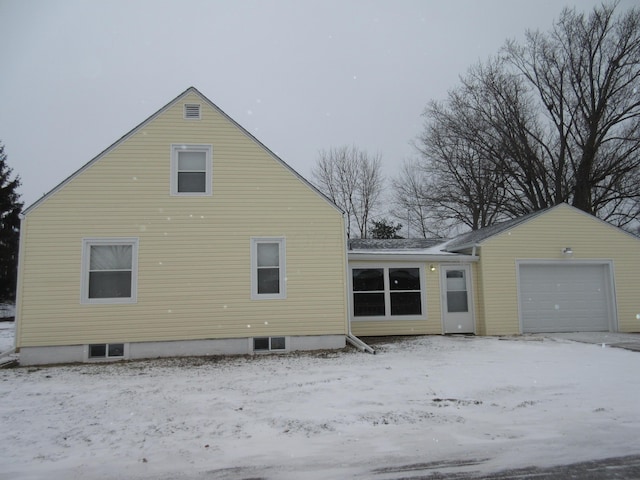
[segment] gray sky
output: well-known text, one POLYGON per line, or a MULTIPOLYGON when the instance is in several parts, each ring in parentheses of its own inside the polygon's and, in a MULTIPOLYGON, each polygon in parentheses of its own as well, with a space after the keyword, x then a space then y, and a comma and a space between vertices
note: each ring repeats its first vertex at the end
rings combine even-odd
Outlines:
MULTIPOLYGON (((382 155, 385 175, 394 176, 403 160, 415 155, 410 143, 421 131, 421 113, 429 99, 443 99, 470 65, 497 52, 507 38, 523 39, 526 29, 548 30, 566 4, 588 12, 599 0, 386 0, 267 0, 261 1, 201 0, 0 0, 0 139, 4 144, 10 166, 22 177, 22 199, 29 205, 188 87, 193 85, 307 179, 321 149, 348 144, 382 155)), ((621 10, 637 4, 637 0, 621 0, 621 10)))

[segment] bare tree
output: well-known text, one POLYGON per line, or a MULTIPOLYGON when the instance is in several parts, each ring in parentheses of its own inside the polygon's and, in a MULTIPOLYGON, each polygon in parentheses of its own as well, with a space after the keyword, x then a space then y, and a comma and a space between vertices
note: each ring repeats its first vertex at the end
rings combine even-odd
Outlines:
POLYGON ((433 218, 430 214, 432 210, 426 199, 428 177, 419 161, 404 161, 398 176, 391 180, 394 194, 393 203, 394 207, 392 212, 395 217, 404 221, 407 226, 407 238, 418 237, 427 238, 431 236, 440 236, 441 229, 435 223, 433 218))
POLYGON ((595 7, 588 16, 566 8, 549 33, 528 32, 524 45, 507 41, 502 56, 474 66, 461 79, 461 84, 450 92, 445 102, 431 102, 425 110, 425 127, 417 145, 422 157, 421 168, 430 175, 422 197, 431 210, 440 211, 443 216, 463 222, 473 230, 507 217, 513 217, 566 202, 617 225, 632 228, 640 213, 640 12, 637 8, 615 16, 615 5, 595 7))
POLYGON ((508 41, 505 51, 508 60, 534 89, 555 132, 555 144, 557 161, 566 161, 570 174, 572 204, 578 208, 606 219, 623 227, 638 215, 640 199, 640 183, 628 179, 637 175, 640 164, 640 11, 635 8, 615 16, 616 4, 597 7, 587 16, 572 9, 565 9, 550 33, 528 32, 524 46, 508 41))
POLYGON ((378 205, 383 185, 383 180, 381 172, 381 158, 379 154, 372 155, 353 146, 343 146, 321 151, 316 165, 312 171, 314 181, 320 190, 347 214, 347 234, 351 238, 355 230, 361 238, 366 238, 370 219, 378 205))
POLYGON ((482 228, 498 221, 547 206, 553 199, 548 186, 553 176, 547 166, 535 114, 530 114, 526 93, 521 81, 504 71, 503 64, 497 59, 471 68, 461 80, 461 86, 450 91, 445 102, 430 102, 424 112, 425 122, 424 131, 415 144, 421 156, 420 168, 425 179, 421 188, 421 203, 429 210, 430 230, 442 235, 453 223, 463 224, 472 229, 482 228))

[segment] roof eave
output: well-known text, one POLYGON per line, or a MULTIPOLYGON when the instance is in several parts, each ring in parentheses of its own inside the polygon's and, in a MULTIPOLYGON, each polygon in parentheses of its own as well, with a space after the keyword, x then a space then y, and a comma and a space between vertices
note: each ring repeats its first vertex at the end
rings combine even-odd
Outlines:
POLYGON ((470 263, 479 261, 479 256, 460 254, 421 254, 408 252, 404 253, 395 253, 383 252, 379 253, 365 252, 348 252, 348 257, 349 261, 387 261, 410 262, 427 262, 450 263, 470 263))
POLYGON ((447 252, 456 253, 462 250, 468 249, 472 249, 481 245, 481 242, 472 242, 470 243, 464 244, 450 248, 445 248, 446 253, 447 252))

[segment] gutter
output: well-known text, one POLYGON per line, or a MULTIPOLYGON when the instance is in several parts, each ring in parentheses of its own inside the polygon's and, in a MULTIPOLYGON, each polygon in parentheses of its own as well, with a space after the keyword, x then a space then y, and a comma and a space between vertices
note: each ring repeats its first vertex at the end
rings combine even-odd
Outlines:
POLYGON ((402 253, 391 253, 388 251, 381 251, 377 253, 357 251, 351 251, 347 257, 353 261, 372 261, 427 262, 450 263, 470 263, 479 261, 479 257, 474 254, 470 255, 462 254, 436 254, 402 253))

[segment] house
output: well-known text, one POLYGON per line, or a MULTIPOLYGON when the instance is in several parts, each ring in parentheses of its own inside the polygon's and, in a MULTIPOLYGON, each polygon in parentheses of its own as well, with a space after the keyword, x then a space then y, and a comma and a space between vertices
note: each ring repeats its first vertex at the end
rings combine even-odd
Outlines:
POLYGON ((483 335, 506 335, 543 332, 604 331, 640 332, 640 239, 626 232, 566 204, 560 205, 459 236, 448 241, 383 240, 351 240, 348 250, 351 330, 354 334, 363 336, 461 333, 483 335))
POLYGON ((16 310, 16 343, 22 365, 146 358, 166 356, 232 354, 339 348, 350 342, 367 349, 355 336, 446 334, 504 335, 561 331, 640 331, 640 239, 565 204, 446 240, 350 240, 347 247, 343 213, 321 193, 193 87, 188 89, 78 170, 24 212, 22 217, 16 310))
POLYGON ((22 364, 98 361, 184 355, 234 354, 344 347, 348 333, 346 238, 342 211, 195 88, 189 88, 78 170, 24 212, 21 229, 16 338, 22 364))

